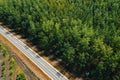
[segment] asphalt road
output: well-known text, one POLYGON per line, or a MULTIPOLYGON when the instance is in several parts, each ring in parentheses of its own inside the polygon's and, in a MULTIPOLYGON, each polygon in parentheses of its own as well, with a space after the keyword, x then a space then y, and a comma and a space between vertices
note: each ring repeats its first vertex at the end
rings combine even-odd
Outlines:
POLYGON ((66 77, 55 68, 50 64, 46 61, 34 51, 21 41, 12 34, 5 29, 1 26, 0 27, 0 34, 1 34, 7 39, 15 46, 27 57, 36 65, 48 76, 53 80, 68 80, 67 77, 66 77))

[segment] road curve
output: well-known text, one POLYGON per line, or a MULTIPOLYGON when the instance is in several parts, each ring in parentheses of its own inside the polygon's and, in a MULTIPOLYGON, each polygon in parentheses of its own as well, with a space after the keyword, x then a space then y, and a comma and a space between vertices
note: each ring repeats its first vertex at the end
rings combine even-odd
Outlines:
POLYGON ((39 67, 37 68, 40 68, 45 74, 51 78, 51 80, 68 80, 67 77, 66 77, 60 72, 50 64, 46 61, 34 51, 29 47, 21 41, 8 31, 1 26, 0 27, 0 34, 2 35, 7 39, 15 46, 27 57, 36 65, 39 67))

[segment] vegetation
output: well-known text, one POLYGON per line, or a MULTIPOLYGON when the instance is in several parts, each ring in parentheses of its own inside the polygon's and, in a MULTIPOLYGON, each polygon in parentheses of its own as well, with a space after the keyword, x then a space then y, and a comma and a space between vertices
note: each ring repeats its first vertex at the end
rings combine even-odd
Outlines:
POLYGON ((9 66, 10 71, 9 75, 12 76, 15 68, 15 62, 13 57, 10 58, 10 64, 9 62, 10 68, 9 66))
POLYGON ((18 74, 16 80, 26 80, 25 76, 22 72, 21 74, 18 74))
POLYGON ((2 50, 2 53, 4 57, 6 57, 8 53, 7 52, 6 50, 2 50))
POLYGON ((6 70, 5 67, 6 66, 5 61, 3 61, 1 67, 2 65, 2 71, 1 69, 2 76, 1 74, 2 77, 6 78, 5 71, 6 70))
POLYGON ((73 72, 79 76, 81 76, 86 79, 99 80, 119 80, 120 78, 120 9, 120 0, 3 0, 2 4, 0 8, 0 19, 5 22, 5 23, 10 25, 10 28, 14 28, 17 32, 21 33, 35 44, 37 44, 40 49, 49 52, 49 54, 53 54, 64 61, 61 62, 72 72, 73 72))

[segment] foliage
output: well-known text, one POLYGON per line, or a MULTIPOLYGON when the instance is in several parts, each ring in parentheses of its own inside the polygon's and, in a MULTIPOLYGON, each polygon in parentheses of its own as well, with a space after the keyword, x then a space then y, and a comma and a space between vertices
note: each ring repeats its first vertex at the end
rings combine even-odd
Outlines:
POLYGON ((120 9, 119 11, 120 5, 120 1, 118 0, 3 0, 3 4, 0 9, 0 19, 10 25, 10 28, 14 29, 18 32, 25 36, 35 44, 37 44, 39 48, 52 54, 53 54, 64 61, 61 62, 71 71, 85 78, 89 78, 95 80, 109 80, 113 79, 115 80, 120 79, 120 46, 120 9))
POLYGON ((13 57, 11 57, 10 60, 10 64, 14 64, 14 62, 15 62, 13 57))
POLYGON ((16 78, 16 80, 26 80, 25 76, 22 72, 21 74, 18 74, 16 78))
POLYGON ((3 56, 6 57, 8 55, 7 50, 7 46, 6 46, 2 43, 0 41, 0 54, 1 52, 3 56))
POLYGON ((10 72, 9 75, 12 76, 13 74, 13 72, 15 68, 15 62, 13 57, 10 58, 10 63, 8 64, 10 64, 9 68, 10 72))
POLYGON ((5 66, 5 61, 3 61, 1 65, 1 66, 5 66))
POLYGON ((9 76, 12 76, 13 74, 13 70, 10 70, 9 76))
POLYGON ((2 62, 2 66, 1 69, 2 67, 1 73, 1 77, 5 78, 3 79, 5 80, 6 78, 6 67, 5 69, 6 65, 5 61, 2 62))
POLYGON ((6 49, 2 50, 2 53, 5 58, 8 54, 6 50, 4 50, 6 49))

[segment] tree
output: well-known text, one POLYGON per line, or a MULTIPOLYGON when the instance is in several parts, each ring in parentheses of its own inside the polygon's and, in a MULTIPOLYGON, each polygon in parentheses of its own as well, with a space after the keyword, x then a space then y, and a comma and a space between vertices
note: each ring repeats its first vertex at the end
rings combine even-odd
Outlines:
POLYGON ((22 72, 21 74, 18 74, 16 78, 16 80, 26 80, 25 76, 22 72))
POLYGON ((2 49, 2 53, 4 57, 6 57, 8 53, 7 52, 5 49, 3 51, 2 49))
POLYGON ((120 19, 119 0, 56 0, 22 0, 4 0, 0 5, 0 20, 1 20, 10 25, 10 27, 19 33, 20 33, 29 40, 33 43, 37 45, 39 49, 49 53, 49 55, 55 55, 56 57, 61 59, 64 64, 69 70, 77 75, 78 74, 82 74, 77 76, 83 76, 85 79, 102 80, 119 79, 119 70, 120 70, 119 66, 120 40, 120 19), (72 69, 69 68, 74 68, 72 69))

